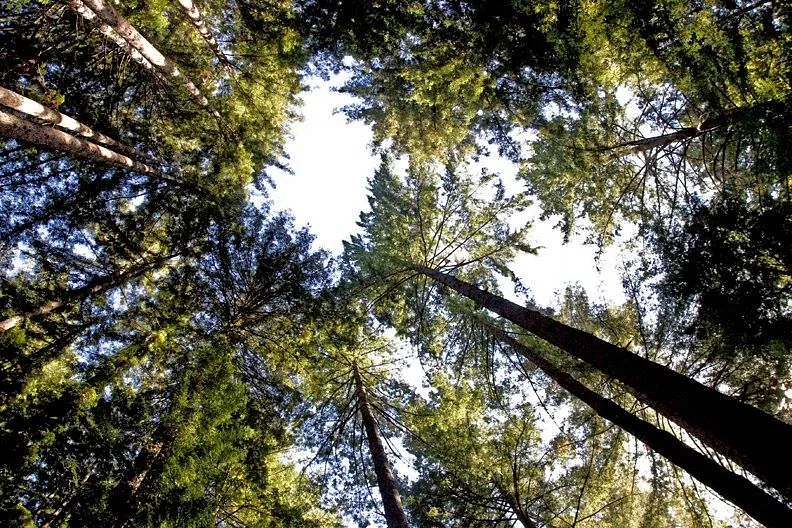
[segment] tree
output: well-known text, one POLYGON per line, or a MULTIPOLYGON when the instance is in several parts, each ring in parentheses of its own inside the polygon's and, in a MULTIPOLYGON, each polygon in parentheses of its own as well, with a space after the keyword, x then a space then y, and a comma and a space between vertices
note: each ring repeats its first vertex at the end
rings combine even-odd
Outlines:
POLYGON ((208 100, 188 77, 186 78, 179 68, 160 52, 132 26, 109 5, 105 4, 102 0, 73 0, 70 4, 72 8, 79 12, 87 7, 93 14, 110 27, 112 31, 121 36, 128 45, 139 53, 155 67, 160 70, 164 78, 173 80, 180 83, 193 97, 200 106, 206 108, 215 117, 220 119, 219 113, 211 108, 208 100))
POLYGON ((386 452, 374 417, 360 370, 356 362, 352 367, 352 373, 354 378, 356 399, 365 431, 370 453, 375 470, 379 490, 383 503, 388 528, 405 528, 409 526, 401 501, 394 477, 388 463, 386 452))
MULTIPOLYGON (((789 426, 757 409, 720 393, 668 368, 584 332, 565 325, 537 311, 521 307, 489 291, 495 287, 486 273, 489 252, 481 258, 470 258, 472 252, 436 254, 424 252, 421 240, 450 236, 462 240, 472 239, 485 240, 492 220, 485 216, 466 215, 467 223, 454 223, 455 209, 447 210, 441 200, 433 201, 429 194, 422 206, 420 219, 443 218, 442 222, 422 221, 417 228, 424 232, 401 236, 393 236, 400 227, 392 224, 405 216, 419 218, 416 213, 404 213, 413 207, 409 187, 402 187, 399 181, 380 172, 374 180, 371 212, 363 217, 367 231, 347 247, 364 277, 386 294, 372 294, 377 302, 390 297, 400 300, 383 305, 386 310, 386 320, 394 322, 398 329, 410 328, 409 318, 398 314, 402 311, 412 312, 427 321, 431 309, 440 315, 440 322, 433 326, 440 335, 447 335, 448 318, 461 311, 461 306, 452 299, 444 302, 443 286, 475 301, 475 305, 489 309, 610 377, 622 382, 636 398, 679 424, 719 452, 733 459, 783 493, 788 493, 784 479, 777 468, 784 458, 785 439, 790 433, 789 426), (425 285, 427 293, 420 297, 415 296, 410 281, 420 282, 420 276, 430 279, 440 286, 439 291, 425 285), (461 269, 485 287, 479 287, 451 276, 443 270, 461 269), (758 447, 752 432, 767 427, 763 438, 770 438, 767 446, 758 447), (734 419, 754 424, 748 427, 733 427, 734 419), (446 230, 451 225, 460 225, 460 231, 446 230), (380 230, 385 226, 391 237, 386 237, 380 230), (462 266, 474 268, 469 271, 462 266)), ((760 490, 754 489, 755 496, 776 502, 760 490)), ((492 238, 492 254, 498 254, 497 238, 492 238)), ((420 339, 431 342, 433 337, 430 331, 420 339)), ((734 480, 752 488, 751 484, 739 477, 734 480)), ((761 515, 764 507, 748 506, 761 515)), ((779 515, 786 514, 784 506, 778 505, 779 515)), ((496 269, 506 269, 506 263, 501 261, 496 269)), ((732 491, 727 493, 733 497, 741 495, 732 491)), ((709 482, 720 483, 718 479, 708 478, 709 482)), ((508 259, 508 246, 502 255, 508 259)), ((651 432, 655 429, 650 426, 644 431, 651 432)), ((703 463, 703 458, 692 456, 703 463)))
POLYGON ((0 87, 0 103, 16 111, 42 120, 47 123, 56 125, 78 135, 134 158, 146 158, 134 149, 115 140, 99 132, 95 132, 91 128, 68 116, 44 106, 30 99, 5 88, 0 87))
POLYGON ((357 61, 351 80, 343 89, 363 99, 347 110, 350 117, 363 119, 374 126, 376 141, 394 140, 397 154, 408 153, 414 158, 444 160, 448 150, 460 144, 473 145, 477 133, 491 134, 504 153, 515 154, 516 148, 508 133, 516 127, 529 125, 537 119, 543 105, 552 102, 561 104, 575 88, 574 76, 577 65, 575 2, 543 3, 457 1, 449 2, 386 2, 372 5, 362 2, 310 1, 300 2, 312 48, 333 67, 339 68, 343 57, 348 54, 357 61))
POLYGON ((562 324, 536 311, 525 308, 442 272, 425 268, 417 268, 421 273, 471 299, 482 307, 489 309, 526 330, 624 383, 639 400, 645 402, 684 427, 714 449, 731 458, 786 495, 791 492, 777 467, 785 461, 783 446, 792 438, 792 427, 757 409, 720 393, 670 369, 666 368, 588 334, 562 324), (761 447, 756 445, 754 434, 759 430, 768 443, 761 447), (731 424, 735 422, 742 425, 735 427, 731 424))
MULTIPOLYGON (((253 208, 237 226, 237 245, 213 247, 218 253, 175 268, 151 290, 128 295, 126 309, 74 346, 85 359, 78 367, 71 352, 28 374, 20 395, 4 404, 2 443, 10 454, 3 468, 5 513, 23 507, 39 522, 112 525, 178 523, 245 525, 271 523, 336 526, 334 517, 317 506, 315 489, 279 460, 279 452, 290 444, 289 429, 295 406, 289 379, 293 365, 271 360, 284 351, 299 350, 303 329, 285 329, 284 322, 293 318, 307 325, 316 284, 324 273, 322 253, 310 253, 310 236, 294 234, 286 217, 267 218, 253 208), (224 320, 226 313, 217 303, 209 278, 233 292, 260 292, 254 315, 232 327, 214 322, 224 320), (236 275, 233 269, 212 267, 224 254, 246 274, 236 275), (271 352, 240 335, 254 336, 262 343, 277 341, 281 347, 271 352), (54 390, 42 383, 54 368, 54 390), (34 485, 24 483, 33 474, 34 485)), ((4 334, 3 340, 21 336, 17 327, 4 334)))
POLYGON ((71 153, 80 157, 128 168, 141 173, 167 178, 159 173, 156 169, 115 152, 107 148, 73 136, 55 129, 28 122, 5 112, 0 111, 0 133, 5 137, 34 145, 71 153))
POLYGON ((695 478, 719 493, 725 498, 759 521, 768 526, 782 526, 792 520, 792 511, 784 505, 757 487, 747 479, 733 473, 713 460, 689 447, 670 434, 640 419, 616 404, 592 391, 525 345, 490 323, 485 323, 496 338, 511 346, 572 394, 583 401, 602 417, 616 424, 622 429, 631 434, 671 462, 683 468, 695 478))
POLYGON ((777 412, 784 388, 788 384, 787 373, 788 328, 789 322, 787 280, 790 260, 786 250, 786 227, 789 222, 789 204, 783 199, 746 203, 736 197, 727 195, 710 204, 693 201, 689 204, 691 211, 686 222, 669 230, 657 230, 653 242, 659 254, 657 265, 665 273, 656 290, 684 317, 683 340, 689 342, 698 366, 712 385, 727 384, 738 397, 761 406, 769 412, 777 412), (726 308, 739 305, 739 311, 726 308))

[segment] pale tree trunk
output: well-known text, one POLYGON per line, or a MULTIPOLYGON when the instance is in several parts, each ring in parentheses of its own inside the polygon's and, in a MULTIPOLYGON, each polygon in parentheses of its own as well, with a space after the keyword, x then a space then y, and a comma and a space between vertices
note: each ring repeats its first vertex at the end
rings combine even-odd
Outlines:
POLYGON ((605 151, 614 152, 613 156, 618 158, 647 151, 653 149, 666 147, 674 143, 698 137, 707 132, 694 127, 686 127, 670 133, 639 139, 618 144, 593 149, 599 151, 605 151))
POLYGON ((414 270, 450 288, 597 369, 604 374, 621 382, 640 401, 650 406, 688 431, 719 453, 731 459, 792 500, 792 452, 789 448, 792 444, 792 427, 759 409, 719 392, 673 370, 600 339, 593 335, 561 323, 534 310, 528 309, 442 272, 421 266, 414 266, 414 270))
POLYGON ((137 172, 155 176, 168 180, 169 178, 150 166, 139 162, 105 147, 77 137, 62 131, 21 119, 13 115, 0 110, 0 136, 10 138, 37 146, 70 153, 85 159, 126 168, 137 172))
POLYGON ((169 60, 144 37, 125 19, 121 16, 108 4, 101 0, 68 0, 70 5, 76 10, 80 7, 88 7, 101 21, 109 26, 167 77, 182 85, 193 97, 198 104, 206 109, 219 120, 220 116, 211 106, 208 100, 190 79, 185 76, 174 63, 169 60))
POLYGON ((119 142, 101 133, 94 131, 89 127, 71 117, 44 106, 37 102, 22 95, 0 86, 0 104, 22 113, 67 130, 92 141, 114 149, 120 153, 139 158, 148 158, 131 147, 119 142))
POLYGON ((223 67, 230 72, 233 67, 209 28, 199 10, 193 0, 178 0, 189 19, 223 67))
POLYGON ((369 403, 368 396, 358 366, 354 363, 353 370, 357 400, 365 430, 371 456, 377 479, 378 487, 383 503, 386 521, 388 528, 409 528, 395 480, 389 465, 383 443, 369 403))
MULTIPOLYGON (((624 430, 733 504, 740 508, 746 513, 769 528, 792 527, 792 511, 747 479, 730 471, 712 459, 688 446, 670 433, 661 429, 629 412, 614 402, 593 391, 559 368, 529 347, 480 317, 479 320, 496 339, 510 346, 571 394, 587 405, 600 416, 624 430)), ((520 505, 511 503, 513 508, 520 505)))
POLYGON ((98 20, 97 15, 87 7, 79 0, 75 0, 69 3, 73 9, 82 17, 90 21, 95 24, 100 33, 113 42, 145 69, 154 72, 155 70, 153 64, 108 25, 98 20))

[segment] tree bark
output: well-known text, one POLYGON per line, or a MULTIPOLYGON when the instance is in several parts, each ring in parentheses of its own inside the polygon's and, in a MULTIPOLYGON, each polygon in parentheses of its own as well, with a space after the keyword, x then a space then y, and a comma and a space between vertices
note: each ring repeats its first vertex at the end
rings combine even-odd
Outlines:
POLYGON ((147 272, 155 269, 176 255, 169 255, 158 258, 130 269, 113 273, 108 276, 99 277, 89 282, 84 286, 67 291, 61 298, 49 301, 42 305, 26 312, 8 317, 0 322, 0 334, 5 332, 17 326, 27 319, 47 315, 68 307, 93 295, 105 292, 114 287, 119 286, 147 272))
POLYGON ((792 501, 792 453, 789 448, 792 443, 792 427, 768 414, 672 370, 598 338, 592 335, 559 322, 536 311, 523 307, 442 272, 421 266, 413 266, 416 271, 452 289, 546 341, 619 381, 640 401, 650 406, 684 428, 716 451, 731 459, 792 501))
POLYGON ((571 394, 593 409, 598 415, 618 426, 710 488, 722 497, 740 508, 746 513, 769 528, 779 528, 792 526, 792 511, 747 479, 728 470, 710 458, 693 449, 669 433, 639 418, 612 401, 591 390, 533 350, 490 323, 479 319, 495 338, 510 346, 571 394))
POLYGON ((220 116, 211 106, 208 100, 190 79, 183 74, 175 64, 168 59, 160 52, 125 19, 121 16, 108 4, 101 0, 68 0, 70 5, 77 11, 82 7, 87 7, 104 23, 125 40, 154 66, 168 78, 180 84, 192 95, 194 100, 202 107, 206 109, 219 120, 220 116))
POLYGON ((89 127, 71 117, 44 106, 37 102, 22 95, 0 86, 0 103, 16 111, 36 118, 74 133, 85 138, 114 149, 118 152, 140 159, 148 158, 131 147, 115 140, 101 133, 94 131, 89 127))
POLYGON ((180 5, 182 6, 187 16, 191 22, 207 44, 210 49, 226 70, 231 70, 232 66, 228 58, 222 50, 214 36, 209 29, 198 8, 192 0, 178 0, 180 5))
POLYGON ((148 165, 141 163, 107 148, 56 129, 21 119, 13 115, 0 110, 0 135, 9 138, 51 149, 68 152, 82 158, 130 169, 137 172, 156 176, 167 180, 171 179, 148 165))
POLYGON ((386 521, 388 528, 409 528, 395 480, 389 465, 381 437, 369 403, 368 396, 361 377, 357 364, 353 364, 353 372, 357 399, 377 479, 378 487, 383 503, 386 521))
POLYGON ((108 25, 98 20, 97 15, 87 7, 79 0, 75 0, 69 4, 80 16, 90 21, 96 25, 100 33, 113 42, 125 52, 136 62, 141 65, 144 69, 154 72, 155 70, 153 64, 142 55, 138 50, 133 47, 122 37, 117 33, 108 25))

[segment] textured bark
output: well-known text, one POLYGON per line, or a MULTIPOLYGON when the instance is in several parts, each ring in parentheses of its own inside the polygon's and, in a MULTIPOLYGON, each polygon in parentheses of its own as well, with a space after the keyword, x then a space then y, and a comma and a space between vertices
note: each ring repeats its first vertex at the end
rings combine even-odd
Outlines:
POLYGON ((792 500, 792 453, 789 448, 792 443, 792 426, 783 422, 760 410, 721 393, 673 370, 539 313, 516 304, 442 272, 415 265, 415 270, 456 291, 546 341, 619 381, 640 401, 650 406, 688 431, 719 453, 729 458, 792 500))
POLYGON ((150 166, 132 159, 107 148, 56 129, 24 120, 6 112, 0 111, 0 136, 9 138, 42 147, 71 153, 79 157, 102 163, 123 167, 141 173, 157 176, 164 179, 170 179, 150 166))
POLYGON ((177 66, 162 54, 125 19, 121 16, 108 4, 101 0, 68 0, 70 5, 76 10, 82 7, 86 7, 94 13, 101 21, 109 26, 115 33, 119 35, 144 57, 157 69, 170 79, 184 87, 198 104, 211 112, 216 118, 220 118, 219 114, 211 108, 208 100, 191 80, 182 73, 177 66))
POLYGON ((70 5, 79 15, 95 24, 100 33, 110 40, 122 49, 136 62, 142 66, 145 70, 155 71, 153 64, 142 55, 138 50, 133 47, 122 37, 117 33, 108 25, 100 21, 95 13, 87 7, 79 0, 72 0, 70 5))
POLYGON ((229 70, 233 67, 227 57, 220 47, 219 44, 209 29, 204 19, 196 5, 192 0, 178 0, 185 12, 191 22, 207 44, 210 49, 224 67, 229 70))
POLYGON ((405 528, 409 527, 394 477, 388 463, 387 457, 379 431, 370 406, 367 393, 358 368, 355 363, 353 370, 357 399, 377 479, 378 487, 383 503, 386 521, 388 528, 405 528))
POLYGON ((140 159, 146 157, 131 147, 115 140, 101 133, 94 131, 89 127, 69 116, 44 106, 37 102, 13 91, 0 86, 0 103, 16 111, 30 116, 72 132, 77 135, 89 139, 94 142, 112 148, 116 151, 140 159))
POLYGON ((589 406, 601 417, 615 424, 710 488, 724 498, 740 508, 746 513, 769 528, 779 528, 792 526, 792 511, 747 479, 728 470, 713 460, 685 444, 671 434, 634 415, 612 401, 591 390, 527 346, 486 321, 482 321, 486 328, 500 341, 507 344, 540 369, 563 388, 589 406))

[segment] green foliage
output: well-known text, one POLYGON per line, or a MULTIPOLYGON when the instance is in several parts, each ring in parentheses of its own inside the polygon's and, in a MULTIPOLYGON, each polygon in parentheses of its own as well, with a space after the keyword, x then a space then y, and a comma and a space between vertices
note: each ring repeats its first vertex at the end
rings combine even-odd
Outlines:
MULTIPOLYGON (((424 272, 438 269, 497 293, 509 278, 525 293, 511 266, 517 253, 535 251, 527 240, 526 210, 535 199, 568 237, 583 228, 602 246, 635 226, 644 270, 626 282, 631 300, 620 307, 593 304, 581 289, 567 288, 553 314, 559 320, 680 370, 780 416, 789 382, 789 230, 791 41, 789 9, 777 2, 593 1, 200 0, 196 4, 218 47, 207 44, 176 1, 136 0, 112 5, 207 96, 208 105, 199 104, 181 83, 146 68, 63 2, 15 0, 0 6, 0 83, 128 145, 127 154, 156 168, 156 174, 129 171, 21 144, 11 137, 0 142, 0 316, 8 328, 0 336, 0 523, 11 526, 184 526, 339 527, 342 514, 362 526, 375 519, 376 501, 357 388, 364 385, 380 436, 414 455, 417 477, 397 480, 416 526, 714 527, 709 497, 694 482, 560 389, 550 377, 493 339, 476 304, 433 283, 424 272), (290 218, 246 203, 252 186, 266 195, 269 166, 283 166, 289 123, 296 119, 303 74, 349 73, 341 90, 357 97, 345 113, 370 125, 383 162, 369 182, 369 205, 336 268, 306 230, 296 230, 290 218), (510 196, 497 175, 474 168, 492 147, 521 165, 522 192, 510 196), (426 375, 424 397, 398 376, 404 354, 415 351, 426 375), (303 454, 323 464, 324 473, 294 464, 303 454)), ((532 336, 517 336, 538 354, 628 410, 676 434, 676 428, 641 407, 618 385, 532 336)))

